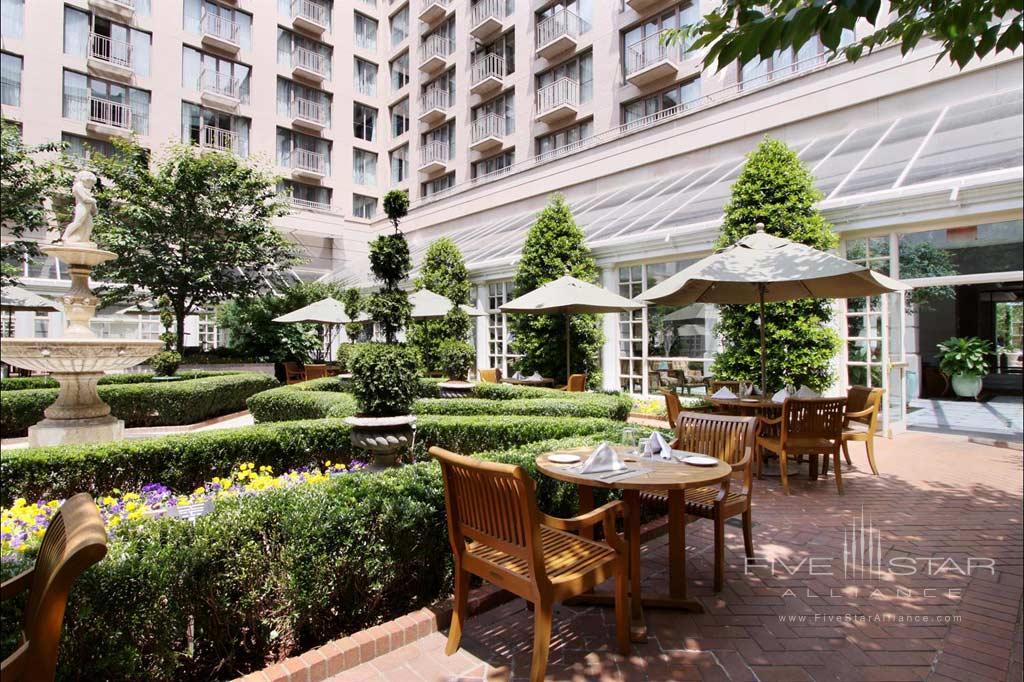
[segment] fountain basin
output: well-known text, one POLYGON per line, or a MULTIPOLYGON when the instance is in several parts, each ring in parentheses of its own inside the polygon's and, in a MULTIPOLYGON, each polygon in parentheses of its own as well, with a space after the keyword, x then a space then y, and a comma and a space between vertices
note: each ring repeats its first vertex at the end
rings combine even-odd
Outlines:
POLYGON ((128 368, 140 364, 161 350, 163 343, 158 340, 137 340, 129 339, 117 340, 94 338, 59 339, 5 339, 3 343, 3 361, 11 365, 36 372, 59 373, 84 372, 103 372, 128 368))

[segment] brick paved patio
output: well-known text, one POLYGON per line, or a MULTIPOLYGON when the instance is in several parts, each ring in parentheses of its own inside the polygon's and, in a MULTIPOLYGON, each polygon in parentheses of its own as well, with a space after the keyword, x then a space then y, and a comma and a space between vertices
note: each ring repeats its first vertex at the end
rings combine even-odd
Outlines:
MULTIPOLYGON (((704 602, 708 613, 697 615, 647 610, 650 639, 626 659, 612 653, 613 635, 610 609, 561 607, 556 613, 548 675, 553 680, 897 680, 1021 680, 1022 516, 1022 456, 1019 450, 999 449, 948 436, 910 433, 879 444, 880 477, 871 477, 861 448, 853 447, 854 465, 844 476, 847 494, 838 498, 831 476, 814 482, 796 479, 791 498, 780 494, 777 478, 755 484, 754 513, 755 549, 763 564, 775 559, 775 570, 758 566, 745 575, 740 528, 727 527, 727 588, 717 596, 711 592, 711 524, 699 521, 688 527, 688 572, 692 592, 704 602), (843 579, 844 534, 862 515, 878 529, 885 559, 916 563, 917 575, 874 574, 865 579, 843 579), (969 556, 994 558, 995 572, 975 567, 967 577, 948 564, 928 575, 925 558, 946 556, 965 570, 969 556), (817 559, 813 576, 805 560, 832 556, 833 560, 817 559)), ((532 615, 522 600, 516 600, 471 619, 458 655, 444 657, 444 634, 436 633, 333 678, 336 682, 364 680, 500 680, 524 678, 530 668, 532 615)), ((664 588, 667 578, 663 537, 644 547, 645 582, 664 588)))

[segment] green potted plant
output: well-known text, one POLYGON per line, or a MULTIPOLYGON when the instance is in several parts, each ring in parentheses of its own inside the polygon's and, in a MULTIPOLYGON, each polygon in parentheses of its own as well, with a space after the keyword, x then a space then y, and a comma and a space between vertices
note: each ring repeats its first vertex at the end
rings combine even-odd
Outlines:
POLYGON ((982 388, 983 378, 989 371, 987 357, 993 351, 990 342, 976 337, 952 337, 938 344, 940 370, 951 379, 952 386, 955 394, 960 397, 976 398, 982 388))
POLYGON ((470 372, 476 364, 476 352, 472 345, 467 342, 447 338, 438 345, 436 352, 438 362, 448 380, 438 385, 441 397, 452 398, 469 397, 472 393, 474 384, 467 380, 470 372))
POLYGON ((394 233, 382 235, 370 244, 370 268, 382 287, 366 300, 366 309, 383 334, 384 342, 361 344, 359 351, 349 359, 353 390, 361 412, 345 421, 352 427, 350 436, 352 444, 373 456, 371 468, 378 469, 395 465, 402 450, 410 447, 413 441, 415 418, 409 413, 418 389, 419 363, 415 350, 397 341, 398 332, 409 323, 411 307, 407 294, 399 288, 400 282, 408 276, 412 266, 408 245, 399 228, 399 221, 408 211, 408 198, 404 191, 393 190, 384 195, 383 206, 394 227, 394 233))

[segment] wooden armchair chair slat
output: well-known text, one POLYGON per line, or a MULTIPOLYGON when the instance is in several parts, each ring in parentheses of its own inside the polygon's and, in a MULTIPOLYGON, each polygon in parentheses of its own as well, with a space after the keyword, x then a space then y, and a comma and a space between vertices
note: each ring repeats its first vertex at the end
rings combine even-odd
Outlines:
POLYGON ((304 372, 305 380, 310 380, 324 378, 328 376, 327 364, 311 364, 304 366, 304 372))
POLYGON ((306 380, 306 373, 301 363, 295 362, 284 362, 285 379, 285 383, 289 385, 302 382, 306 380))
POLYGON ((58 648, 68 596, 74 582, 85 570, 102 559, 107 551, 105 526, 99 512, 90 495, 79 493, 65 501, 47 527, 34 567, 0 584, 0 598, 5 601, 27 590, 28 596, 22 619, 21 638, 17 649, 0 663, 0 676, 4 681, 31 680, 54 680, 56 672, 58 648))
POLYGON ((877 428, 882 399, 884 392, 882 388, 871 388, 860 386, 851 386, 848 391, 848 399, 841 444, 844 455, 848 464, 852 464, 847 443, 851 441, 864 441, 870 467, 874 475, 878 475, 874 454, 874 438, 877 428), (864 428, 852 429, 850 423, 860 423, 864 428))
POLYGON ((587 374, 573 374, 568 377, 568 381, 566 386, 559 389, 568 392, 583 392, 586 390, 587 374))
MULTIPOLYGON (((681 412, 676 421, 676 437, 671 446, 676 449, 700 453, 719 458, 732 466, 733 476, 722 484, 686 491, 686 511, 688 515, 711 520, 714 524, 714 591, 721 591, 724 584, 724 522, 733 516, 742 515, 745 552, 748 560, 753 558, 751 499, 752 489, 752 456, 758 421, 756 417, 744 417, 681 412)), ((667 507, 667 494, 656 493, 643 496, 644 501, 667 507)))
POLYGON ((803 455, 822 455, 834 459, 836 484, 839 494, 844 494, 839 459, 847 402, 847 398, 788 398, 783 404, 781 417, 771 419, 762 418, 762 426, 779 426, 778 437, 758 436, 757 445, 779 456, 782 486, 786 494, 790 494, 788 475, 788 457, 803 455))
POLYGON ((501 379, 501 370, 498 368, 479 368, 478 371, 479 380, 484 383, 500 383, 501 379))
POLYGON ((675 426, 678 422, 681 411, 681 403, 678 396, 675 392, 667 390, 660 391, 665 398, 668 421, 670 425, 675 426))
POLYGON ((450 543, 455 561, 455 600, 446 653, 451 656, 459 647, 462 629, 466 621, 470 574, 476 575, 535 604, 534 646, 530 677, 531 682, 544 680, 549 648, 554 604, 586 592, 610 578, 615 578, 615 609, 618 651, 624 655, 629 653, 628 558, 627 546, 616 530, 616 519, 625 517, 627 507, 620 501, 611 502, 582 516, 566 520, 548 516, 537 509, 534 482, 522 467, 482 461, 433 447, 429 453, 440 462, 443 474, 450 543), (602 524, 606 542, 598 542, 573 533, 602 524))

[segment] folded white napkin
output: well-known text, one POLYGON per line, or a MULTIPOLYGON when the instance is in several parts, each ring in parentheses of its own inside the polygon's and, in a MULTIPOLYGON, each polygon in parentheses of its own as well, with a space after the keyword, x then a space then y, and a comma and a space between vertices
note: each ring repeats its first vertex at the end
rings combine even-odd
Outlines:
POLYGON ((516 380, 523 380, 524 378, 523 374, 519 371, 517 371, 513 376, 512 378, 516 380))
POLYGON ((644 452, 645 456, 659 456, 667 459, 671 457, 671 449, 667 441, 660 432, 654 431, 648 440, 644 452))
POLYGON ((730 389, 726 387, 722 387, 711 397, 718 399, 736 399, 737 397, 730 389))
POLYGON ((815 398, 820 397, 819 394, 805 385, 801 385, 800 389, 796 392, 795 397, 800 398, 815 398))
POLYGON ((772 396, 771 400, 776 403, 783 403, 789 396, 789 392, 785 389, 781 389, 772 396))
POLYGON ((529 380, 538 381, 542 380, 544 378, 538 373, 540 372, 534 372, 529 378, 529 380))
POLYGON ((616 451, 609 446, 607 442, 602 442, 588 458, 584 462, 579 469, 580 473, 593 473, 625 470, 627 468, 625 464, 621 459, 616 451))

